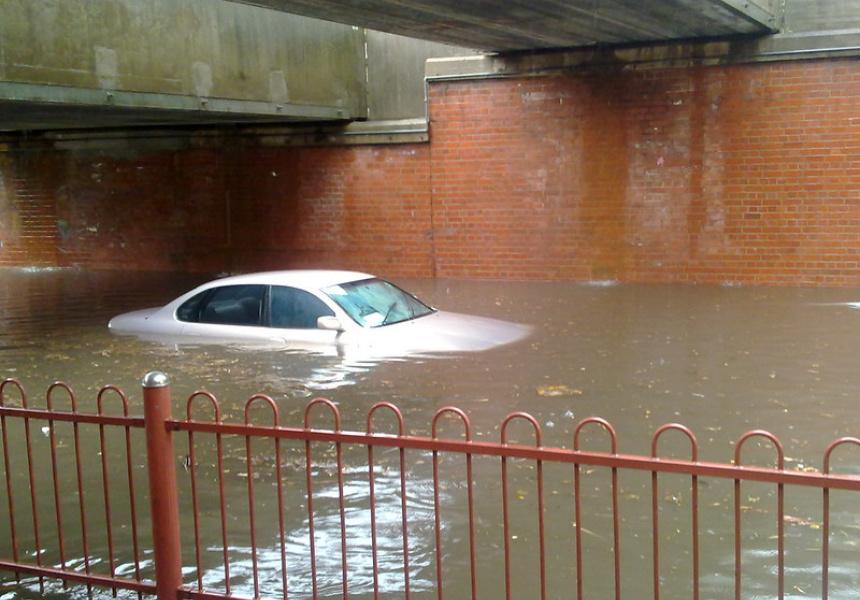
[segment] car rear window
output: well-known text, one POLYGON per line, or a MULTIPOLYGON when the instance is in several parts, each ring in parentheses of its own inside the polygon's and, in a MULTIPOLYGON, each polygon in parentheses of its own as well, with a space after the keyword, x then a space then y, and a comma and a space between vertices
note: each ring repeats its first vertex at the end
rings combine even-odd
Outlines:
MULTIPOLYGON (((261 325, 263 301, 265 293, 265 285, 233 285, 220 287, 210 291, 197 309, 197 322, 204 323, 238 325, 261 325)), ((181 314, 185 308, 195 300, 196 296, 181 306, 177 313, 178 319, 183 320, 181 314)), ((188 306, 188 313, 192 313, 193 306, 188 306)))

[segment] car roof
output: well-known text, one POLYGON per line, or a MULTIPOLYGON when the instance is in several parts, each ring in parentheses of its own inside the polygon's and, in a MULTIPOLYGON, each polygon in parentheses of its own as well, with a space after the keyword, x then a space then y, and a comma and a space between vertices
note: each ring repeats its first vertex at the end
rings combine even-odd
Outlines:
POLYGON ((330 286, 375 277, 366 273, 351 271, 329 270, 282 270, 278 271, 258 272, 226 277, 209 282, 206 287, 236 284, 250 284, 281 285, 311 289, 318 289, 330 286))

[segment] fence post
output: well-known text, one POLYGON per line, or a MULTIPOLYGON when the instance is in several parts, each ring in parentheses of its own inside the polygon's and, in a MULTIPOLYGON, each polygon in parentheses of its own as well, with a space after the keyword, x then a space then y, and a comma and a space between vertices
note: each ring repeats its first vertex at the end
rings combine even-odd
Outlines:
POLYGON ((153 371, 145 375, 142 382, 143 388, 147 462, 156 580, 156 595, 158 600, 176 600, 182 583, 178 499, 174 447, 171 433, 165 425, 171 417, 171 397, 168 376, 161 372, 153 371))

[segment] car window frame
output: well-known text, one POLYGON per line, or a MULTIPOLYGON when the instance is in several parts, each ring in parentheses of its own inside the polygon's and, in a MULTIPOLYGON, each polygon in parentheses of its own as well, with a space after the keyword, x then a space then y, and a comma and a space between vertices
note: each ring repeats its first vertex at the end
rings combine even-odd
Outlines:
POLYGON ((269 307, 270 285, 262 283, 252 283, 240 284, 232 283, 234 284, 216 285, 191 296, 180 303, 174 311, 174 319, 181 323, 194 324, 212 326, 243 327, 268 327, 269 317, 269 307), (220 290, 229 287, 244 286, 258 286, 263 288, 261 312, 259 322, 255 324, 237 323, 217 323, 205 322, 200 320, 202 312, 209 303, 214 295, 220 290), (180 309, 188 302, 199 295, 204 296, 200 301, 195 311, 195 320, 184 320, 179 318, 178 314, 180 309))
POLYGON ((273 288, 278 287, 284 288, 303 293, 308 295, 320 302, 331 314, 319 316, 333 316, 338 318, 337 312, 331 304, 316 294, 307 289, 293 285, 275 284, 267 285, 266 302, 265 310, 267 327, 274 329, 282 329, 296 331, 309 331, 320 330, 319 326, 302 328, 294 327, 285 327, 272 325, 272 312, 271 308, 272 292, 273 288))
POLYGON ((173 313, 174 318, 178 323, 214 326, 243 327, 264 327, 270 329, 285 329, 301 331, 312 331, 319 328, 293 328, 281 327, 272 325, 271 299, 272 299, 272 287, 283 287, 306 293, 316 299, 331 312, 331 316, 343 320, 339 313, 341 307, 327 296, 321 296, 307 289, 293 285, 253 283, 237 284, 215 285, 190 296, 179 302, 173 313), (212 298, 221 289, 238 285, 258 285, 264 288, 260 323, 252 325, 246 324, 214 323, 200 321, 201 314, 212 298), (180 319, 178 313, 183 306, 197 296, 202 296, 194 312, 195 320, 188 320, 180 319))

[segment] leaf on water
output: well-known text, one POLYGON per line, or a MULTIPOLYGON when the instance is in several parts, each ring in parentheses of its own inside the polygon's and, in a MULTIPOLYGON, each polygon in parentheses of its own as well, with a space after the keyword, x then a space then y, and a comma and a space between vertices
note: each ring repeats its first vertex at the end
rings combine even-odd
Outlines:
MULTIPOLYGON (((584 527, 579 527, 580 531, 597 539, 604 541, 607 539, 595 532, 584 527)), ((576 527, 576 522, 572 521, 570 526, 576 527)))
POLYGON ((536 392, 539 396, 546 397, 565 397, 580 396, 584 394, 583 390, 570 387, 564 384, 553 384, 549 385, 541 385, 536 388, 536 392))
POLYGON ((786 514, 784 517, 784 522, 789 524, 807 527, 814 530, 818 530, 822 527, 821 523, 815 520, 786 514))

